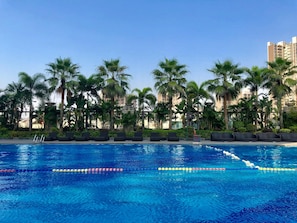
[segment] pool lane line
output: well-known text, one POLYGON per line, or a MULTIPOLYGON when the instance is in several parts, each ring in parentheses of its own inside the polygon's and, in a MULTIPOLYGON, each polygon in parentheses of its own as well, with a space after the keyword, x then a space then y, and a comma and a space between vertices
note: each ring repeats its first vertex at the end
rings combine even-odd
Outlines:
POLYGON ((79 168, 81 169, 70 168, 52 169, 52 172, 75 173, 91 173, 108 172, 123 172, 124 169, 122 168, 115 168, 105 167, 103 168, 79 168))
POLYGON ((14 169, 0 169, 0 173, 12 173, 17 171, 14 169))
POLYGON ((296 171, 297 171, 297 168, 273 168, 267 167, 245 168, 233 168, 211 167, 210 168, 204 167, 167 167, 145 168, 124 168, 104 167, 96 168, 69 168, 39 169, 0 169, 0 173, 4 173, 31 172, 44 172, 67 173, 77 173, 92 174, 108 172, 122 172, 145 171, 182 171, 187 172, 208 171, 238 171, 255 170, 267 172, 296 171))
POLYGON ((159 166, 158 171, 224 171, 227 169, 225 168, 208 168, 192 167, 160 167, 159 166))
POLYGON ((297 171, 297 168, 274 168, 262 167, 258 167, 258 170, 263 171, 272 171, 276 172, 283 171, 297 171))
POLYGON ((253 163, 247 160, 242 159, 234 154, 228 151, 224 150, 223 149, 212 146, 206 146, 207 149, 211 149, 217 152, 219 152, 228 157, 229 157, 234 160, 241 161, 248 167, 251 168, 259 168, 259 166, 257 166, 253 163))

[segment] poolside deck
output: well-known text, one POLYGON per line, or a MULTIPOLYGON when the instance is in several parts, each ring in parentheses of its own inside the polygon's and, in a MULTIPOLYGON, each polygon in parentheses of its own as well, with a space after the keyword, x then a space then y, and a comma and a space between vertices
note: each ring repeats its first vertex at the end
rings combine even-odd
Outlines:
MULTIPOLYGON (((93 141, 95 140, 81 141, 47 141, 41 143, 44 144, 168 144, 197 145, 225 145, 223 144, 230 145, 276 145, 290 147, 297 147, 297 142, 268 142, 258 141, 252 142, 232 141, 225 142, 223 141, 218 141, 202 140, 199 142, 195 142, 191 140, 169 141, 165 140, 159 141, 150 141, 149 139, 145 139, 142 141, 137 141, 137 142, 129 140, 123 141, 114 141, 112 137, 110 140, 106 141, 93 141)), ((0 139, 0 144, 42 144, 39 142, 35 142, 31 139, 23 139, 16 138, 12 139, 0 139)))

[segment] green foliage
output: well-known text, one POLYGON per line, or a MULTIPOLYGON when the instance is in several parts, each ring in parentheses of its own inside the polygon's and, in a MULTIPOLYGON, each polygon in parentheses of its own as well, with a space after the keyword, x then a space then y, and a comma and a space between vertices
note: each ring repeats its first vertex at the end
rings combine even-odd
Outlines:
POLYGON ((8 133, 9 132, 7 128, 1 127, 0 128, 0 136, 3 137, 1 136, 6 136, 8 133))
POLYGON ((282 129, 284 126, 283 112, 282 101, 283 97, 287 95, 292 92, 292 87, 296 85, 297 81, 293 78, 293 75, 297 72, 292 65, 292 61, 290 61, 287 59, 280 58, 276 58, 275 61, 266 63, 269 65, 268 73, 267 71, 265 78, 265 83, 264 88, 265 86, 269 90, 269 94, 273 96, 275 99, 278 113, 277 115, 279 119, 279 124, 282 129))
POLYGON ((159 64, 160 69, 156 69, 152 72, 154 76, 155 82, 155 89, 160 93, 167 96, 168 98, 167 103, 168 101, 168 108, 169 114, 168 112, 169 120, 169 129, 172 129, 172 124, 173 110, 172 112, 173 104, 173 97, 176 95, 180 95, 184 94, 185 88, 187 81, 185 77, 185 76, 188 72, 186 68, 186 65, 180 65, 176 59, 169 59, 165 58, 165 61, 161 61, 159 64))
POLYGON ((234 121, 233 123, 233 127, 235 131, 239 131, 240 128, 244 128, 244 123, 241 121, 234 121))
POLYGON ((154 112, 156 117, 155 117, 157 122, 157 126, 161 127, 162 128, 161 124, 159 124, 163 121, 166 121, 167 117, 169 113, 167 106, 168 106, 168 103, 166 103, 160 102, 159 104, 158 102, 154 110, 154 112))
POLYGON ((57 124, 57 113, 56 106, 52 106, 53 105, 49 106, 46 106, 45 109, 44 117, 45 125, 45 129, 47 129, 56 128, 57 124))
POLYGON ((284 129, 280 129, 279 132, 282 133, 290 133, 291 131, 292 130, 288 129, 282 128, 284 129))
POLYGON ((127 112, 129 113, 125 113, 122 115, 122 119, 121 121, 123 125, 124 129, 131 129, 129 130, 133 129, 133 128, 136 124, 136 120, 137 118, 135 113, 127 112))
POLYGON ((35 134, 36 134, 40 135, 39 131, 9 131, 7 135, 8 138, 15 138, 28 139, 32 138, 32 140, 35 134))
POLYGON ((287 128, 291 127, 289 126, 297 125, 297 112, 296 108, 293 108, 291 109, 283 114, 284 120, 284 126, 287 128))
POLYGON ((206 106, 205 104, 200 122, 200 129, 206 130, 223 129, 224 129, 224 124, 222 116, 223 115, 219 112, 215 111, 213 104, 207 104, 206 106))
POLYGON ((291 125, 289 129, 293 132, 297 132, 297 125, 293 125, 292 127, 291 125))
POLYGON ((215 79, 207 81, 206 84, 208 91, 215 93, 216 97, 223 100, 223 105, 225 128, 228 129, 229 118, 228 115, 228 107, 227 100, 234 99, 238 96, 242 87, 242 83, 240 74, 244 73, 244 69, 240 68, 238 64, 233 64, 231 60, 227 60, 222 63, 219 60, 216 64, 215 62, 214 68, 207 70, 211 72, 215 75, 215 79))
POLYGON ((56 127, 51 127, 50 130, 50 132, 59 132, 59 129, 56 127))
POLYGON ((114 112, 116 105, 116 97, 118 97, 125 96, 126 92, 129 88, 129 79, 131 75, 124 72, 128 68, 125 66, 121 66, 120 64, 120 60, 118 59, 112 59, 108 61, 106 60, 105 60, 103 65, 99 66, 98 69, 98 77, 102 78, 104 81, 103 92, 106 97, 109 98, 111 109, 109 123, 110 121, 110 130, 113 130, 114 128, 115 115, 114 112))
MULTIPOLYGON (((278 58, 273 62, 268 62, 269 68, 252 67, 252 69, 244 69, 228 60, 222 63, 218 61, 210 71, 215 75, 215 79, 204 82, 200 87, 195 81, 187 82, 185 75, 188 71, 186 65, 180 65, 176 59, 161 61, 158 68, 153 71, 155 82, 155 89, 166 97, 166 102, 155 105, 156 99, 151 88, 137 89, 132 90, 135 94, 127 100, 128 104, 134 100, 138 100, 137 117, 139 118, 135 121, 134 114, 122 114, 123 108, 117 105, 117 97, 126 97, 130 75, 125 73, 127 66, 121 66, 119 60, 104 61, 102 66, 98 66, 98 73, 87 78, 79 73, 79 66, 71 62, 70 58, 57 58, 53 63, 47 64, 47 71, 51 75, 46 82, 42 81, 45 77, 41 74, 37 74, 31 77, 23 72, 19 73, 20 83, 12 83, 0 94, 1 126, 7 128, 6 130, 0 129, 0 134, 15 137, 31 136, 31 134, 19 133, 18 124, 24 112, 29 109, 29 121, 37 114, 33 110, 32 99, 37 97, 41 99, 42 105, 42 111, 38 115, 44 119, 45 129, 47 131, 56 126, 59 121, 61 131, 65 119, 68 123, 67 130, 85 130, 100 118, 102 126, 109 121, 111 130, 114 128, 114 122, 119 126, 132 131, 141 120, 143 129, 147 111, 149 106, 154 118, 157 128, 162 128, 163 123, 168 121, 170 130, 176 119, 174 114, 180 114, 183 121, 183 126, 192 126, 197 123, 197 128, 205 130, 219 130, 228 129, 231 125, 228 119, 232 117, 234 131, 246 131, 253 132, 257 131, 256 127, 264 131, 296 131, 297 121, 297 108, 283 109, 283 98, 294 89, 297 82, 294 75, 297 71, 292 66, 292 62, 285 59, 278 58), (238 96, 243 84, 249 87, 252 93, 252 97, 240 99, 236 105, 223 104, 223 112, 215 110, 214 101, 208 93, 212 92, 219 99, 227 102, 238 96), (61 94, 61 104, 58 111, 54 105, 43 106, 47 96, 55 90, 61 94), (271 95, 258 98, 258 87, 265 87, 271 95), (177 95, 182 102, 173 110, 173 99, 177 95), (276 100, 277 109, 272 110, 272 97, 276 100), (243 80, 240 76, 244 70, 247 74, 247 78, 243 80), (15 131, 11 132, 7 130, 10 126, 15 131), (276 129, 276 125, 280 125, 280 130, 276 129), (204 100, 211 98, 211 103, 204 100), (66 106, 63 100, 67 99, 66 106), (100 91, 104 96, 98 95, 100 91), (57 116, 60 110, 60 118, 57 116)), ((191 129, 176 130, 182 138, 190 138, 193 133, 191 129)), ((207 137, 208 132, 201 132, 207 137)), ((168 129, 161 133, 166 135, 168 129)), ((33 126, 30 121, 29 129, 33 126)))
POLYGON ((246 132, 248 130, 244 127, 240 127, 236 130, 239 132, 246 132))
POLYGON ((128 104, 132 104, 133 101, 137 101, 138 106, 137 111, 137 120, 141 120, 141 125, 143 130, 144 128, 145 110, 148 108, 153 108, 157 100, 154 94, 152 93, 152 89, 148 87, 141 89, 136 88, 131 92, 135 94, 128 95, 128 100, 127 98, 128 104))
POLYGON ((187 127, 183 129, 183 137, 186 139, 193 138, 194 133, 196 133, 197 134, 193 127, 187 127))
POLYGON ((210 139, 210 137, 212 130, 196 130, 196 135, 199 135, 201 138, 210 139))
POLYGON ((246 131, 251 132, 256 132, 257 128, 256 125, 252 124, 247 124, 246 127, 246 131))

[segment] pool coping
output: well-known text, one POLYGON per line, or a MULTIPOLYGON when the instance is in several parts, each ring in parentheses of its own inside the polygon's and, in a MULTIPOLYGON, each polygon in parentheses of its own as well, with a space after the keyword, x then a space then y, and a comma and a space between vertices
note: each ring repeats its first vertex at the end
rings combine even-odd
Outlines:
POLYGON ((133 141, 129 140, 123 141, 115 141, 111 139, 107 141, 96 141, 92 140, 84 141, 57 141, 59 140, 53 141, 35 142, 31 139, 19 139, 13 138, 15 139, 0 139, 0 144, 172 144, 195 145, 273 145, 280 146, 293 147, 297 147, 297 142, 269 142, 257 141, 253 142, 233 141, 220 141, 202 140, 198 142, 190 140, 170 141, 165 140, 159 141, 150 141, 149 139, 145 139, 142 141, 133 141))

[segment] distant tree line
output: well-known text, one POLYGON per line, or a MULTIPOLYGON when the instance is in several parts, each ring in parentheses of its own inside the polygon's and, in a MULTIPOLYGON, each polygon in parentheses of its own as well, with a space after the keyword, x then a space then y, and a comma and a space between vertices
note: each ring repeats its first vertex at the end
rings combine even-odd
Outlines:
POLYGON ((278 57, 274 62, 267 62, 267 67, 260 68, 256 66, 249 68, 242 67, 228 60, 222 62, 218 61, 208 71, 214 75, 214 79, 207 80, 199 85, 194 81, 188 81, 185 75, 189 72, 186 65, 180 63, 175 59, 166 59, 158 64, 157 68, 152 71, 152 76, 155 82, 154 87, 157 92, 167 97, 167 102, 158 102, 152 88, 146 87, 142 89, 136 88, 130 91, 129 82, 132 75, 126 73, 127 67, 122 65, 119 59, 106 60, 97 68, 96 73, 88 77, 80 73, 78 64, 73 63, 70 58, 59 58, 45 66, 47 75, 39 73, 32 76, 24 72, 18 73, 19 81, 10 83, 0 94, 0 119, 1 127, 17 130, 19 125, 19 121, 27 108, 29 115, 29 131, 32 131, 32 120, 45 124, 46 130, 56 126, 61 130, 66 129, 83 130, 91 127, 98 119, 105 126, 112 130, 116 128, 145 128, 145 120, 156 123, 158 128, 162 128, 164 122, 169 122, 169 129, 172 129, 177 116, 182 118, 183 127, 193 127, 197 129, 218 130, 253 131, 280 128, 296 128, 297 120, 295 101, 290 104, 283 104, 285 96, 296 91, 296 67, 292 66, 292 62, 278 57), (237 99, 243 88, 249 88, 252 97, 239 99, 237 104, 230 105, 230 101, 237 99), (50 98, 53 93, 58 93, 61 97, 59 106, 51 103, 50 98), (127 98, 125 107, 121 107, 118 102, 118 98, 127 98), (215 104, 218 100, 222 102, 222 110, 216 110, 215 104), (174 104, 174 98, 179 98, 180 104, 174 104), (259 90, 268 93, 260 95, 259 90), (34 102, 38 102, 38 107, 34 107, 34 102), (275 101, 277 106, 272 106, 275 101))

